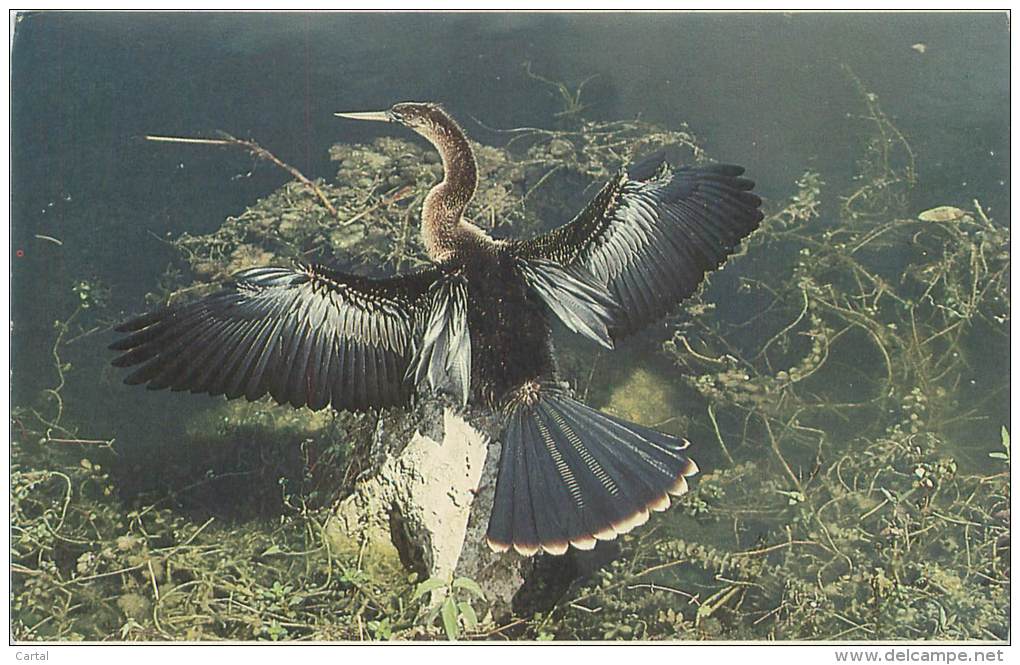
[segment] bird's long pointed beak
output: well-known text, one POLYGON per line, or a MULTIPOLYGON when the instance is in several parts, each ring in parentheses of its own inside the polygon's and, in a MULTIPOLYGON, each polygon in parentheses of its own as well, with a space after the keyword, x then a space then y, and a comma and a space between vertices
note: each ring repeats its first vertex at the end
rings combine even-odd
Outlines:
POLYGON ((372 111, 370 112, 342 112, 334 113, 335 116, 349 119, 388 122, 393 121, 393 115, 388 111, 372 111))

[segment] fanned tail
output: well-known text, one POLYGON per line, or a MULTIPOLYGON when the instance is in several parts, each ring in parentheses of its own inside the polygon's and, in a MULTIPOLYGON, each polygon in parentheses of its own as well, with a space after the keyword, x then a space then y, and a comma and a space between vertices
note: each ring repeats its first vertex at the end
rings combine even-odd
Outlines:
POLYGON ((649 511, 663 511, 670 506, 669 495, 681 495, 688 490, 686 478, 698 472, 697 464, 683 453, 689 442, 594 410, 570 397, 565 391, 547 384, 529 383, 520 388, 509 403, 494 501, 487 534, 488 545, 495 551, 513 550, 528 557, 541 550, 554 555, 564 554, 570 545, 585 550, 593 549, 598 540, 610 540, 647 521, 649 511))

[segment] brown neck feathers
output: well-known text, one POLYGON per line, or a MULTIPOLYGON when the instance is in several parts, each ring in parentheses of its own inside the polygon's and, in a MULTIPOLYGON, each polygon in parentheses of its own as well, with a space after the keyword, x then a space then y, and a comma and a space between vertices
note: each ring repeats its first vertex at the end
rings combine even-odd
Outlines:
POLYGON ((477 240, 480 230, 462 220, 463 212, 473 196, 477 186, 477 167, 473 151, 465 135, 457 123, 444 112, 437 110, 432 120, 417 131, 432 143, 441 156, 445 178, 431 190, 424 201, 422 212, 422 236, 430 255, 436 261, 446 260, 468 240, 477 240))

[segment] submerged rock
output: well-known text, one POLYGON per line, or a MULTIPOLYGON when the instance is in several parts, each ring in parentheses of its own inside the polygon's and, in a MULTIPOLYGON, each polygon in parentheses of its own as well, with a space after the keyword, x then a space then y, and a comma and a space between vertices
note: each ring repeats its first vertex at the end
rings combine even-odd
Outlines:
POLYGON ((676 386, 660 375, 638 365, 621 380, 615 383, 605 408, 608 412, 633 422, 646 424, 661 423, 673 420, 676 416, 675 405, 679 400, 679 392, 676 386))

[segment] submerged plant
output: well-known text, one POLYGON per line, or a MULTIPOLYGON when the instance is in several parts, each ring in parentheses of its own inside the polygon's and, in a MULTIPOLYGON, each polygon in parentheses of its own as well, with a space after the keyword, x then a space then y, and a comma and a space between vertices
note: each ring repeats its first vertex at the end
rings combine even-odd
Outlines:
MULTIPOLYGON (((978 424, 994 414, 989 403, 1008 388, 1008 376, 975 390, 984 377, 973 369, 997 344, 1004 354, 1009 331, 1009 230, 993 222, 977 202, 952 214, 910 213, 909 187, 915 180, 913 153, 870 93, 865 94, 868 118, 877 131, 867 150, 855 192, 843 199, 838 220, 825 219, 824 185, 817 173, 804 174, 793 197, 767 217, 738 267, 742 276, 726 299, 752 316, 739 321, 702 317, 697 302, 676 319, 663 347, 691 388, 703 397, 703 416, 687 435, 704 443, 715 440, 719 450, 693 494, 681 501, 685 519, 667 515, 631 543, 621 562, 535 627, 536 633, 557 626, 557 638, 611 637, 702 639, 1008 639, 1009 592, 1009 472, 984 461, 967 448, 992 449, 999 436, 978 424)), ((1003 428, 1002 448, 986 455, 1008 461, 1008 435, 1003 428)))

